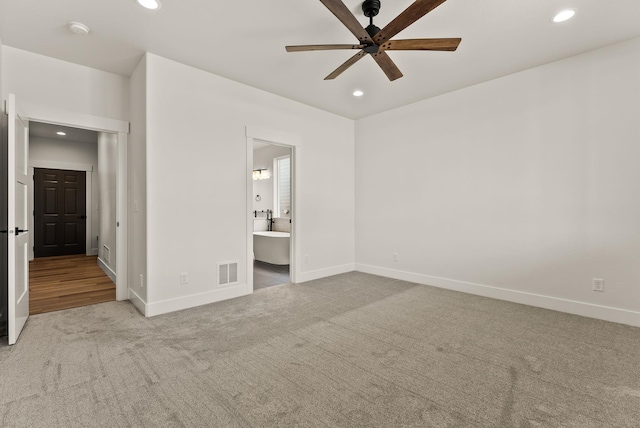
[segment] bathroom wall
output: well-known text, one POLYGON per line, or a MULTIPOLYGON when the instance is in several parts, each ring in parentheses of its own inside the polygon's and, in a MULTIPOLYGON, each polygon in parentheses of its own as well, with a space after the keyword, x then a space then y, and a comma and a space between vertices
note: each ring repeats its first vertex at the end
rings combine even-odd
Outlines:
POLYGON ((281 217, 283 218, 274 218, 273 229, 275 231, 286 232, 290 232, 291 230, 291 222, 290 224, 291 219, 287 217, 287 218, 281 217))
POLYGON ((258 211, 270 209, 274 210, 274 204, 273 159, 278 157, 285 156, 290 154, 290 148, 274 145, 268 146, 254 150, 253 169, 267 169, 270 177, 269 179, 259 180, 253 180, 253 186, 254 192, 253 209, 258 211), (256 201, 256 195, 260 195, 260 201, 256 201))

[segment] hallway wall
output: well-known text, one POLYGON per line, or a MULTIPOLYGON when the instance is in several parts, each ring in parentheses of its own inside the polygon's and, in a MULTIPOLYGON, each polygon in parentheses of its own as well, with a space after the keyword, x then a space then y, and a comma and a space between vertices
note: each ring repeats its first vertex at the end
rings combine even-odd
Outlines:
MULTIPOLYGON (((98 147, 96 141, 90 142, 85 142, 67 141, 37 137, 30 138, 29 165, 31 166, 35 163, 40 164, 44 163, 48 165, 62 164, 89 165, 93 168, 93 172, 86 172, 87 177, 91 175, 91 209, 87 214, 91 215, 91 229, 90 238, 91 246, 87 250, 89 254, 98 254, 98 241, 97 237, 99 233, 100 215, 97 204, 99 200, 98 165, 98 147)), ((31 180, 28 191, 30 196, 29 203, 29 211, 33 211, 33 182, 31 180)), ((30 248, 33 248, 33 244, 34 234, 30 234, 30 248)), ((32 249, 30 254, 34 255, 32 249)), ((32 217, 29 221, 34 221, 32 217)))
POLYGON ((98 136, 97 148, 98 154, 98 163, 97 176, 99 184, 99 194, 96 204, 99 210, 99 222, 98 233, 99 237, 98 248, 98 255, 101 261, 114 273, 116 273, 116 257, 117 253, 116 242, 116 224, 117 220, 116 211, 116 199, 117 191, 116 174, 118 165, 117 152, 117 135, 100 132, 98 136))

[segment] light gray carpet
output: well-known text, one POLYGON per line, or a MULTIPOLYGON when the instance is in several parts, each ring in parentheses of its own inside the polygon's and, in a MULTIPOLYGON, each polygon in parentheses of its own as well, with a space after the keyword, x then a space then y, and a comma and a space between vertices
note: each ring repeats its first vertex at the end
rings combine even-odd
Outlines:
POLYGON ((285 285, 262 290, 246 297, 153 318, 143 319, 128 302, 116 302, 31 317, 17 346, 0 345, 0 427, 125 427, 129 426, 260 427, 318 426, 361 427, 446 426, 519 427, 640 427, 640 329, 358 273, 350 273, 298 285, 285 285))

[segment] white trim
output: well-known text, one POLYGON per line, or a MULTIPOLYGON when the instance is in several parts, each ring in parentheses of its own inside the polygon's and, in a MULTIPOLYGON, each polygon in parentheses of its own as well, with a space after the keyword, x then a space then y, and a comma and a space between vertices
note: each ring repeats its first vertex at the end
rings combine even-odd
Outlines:
POLYGON ((152 303, 145 304, 145 316, 150 317, 163 314, 196 307, 217 302, 247 295, 252 293, 252 289, 245 284, 230 286, 192 295, 180 297, 152 303))
POLYGON ((29 121, 33 121, 38 122, 56 125, 68 126, 101 132, 116 133, 129 133, 129 122, 101 117, 57 110, 53 111, 47 108, 39 112, 37 106, 30 106, 29 117, 29 121))
POLYGON ((253 137, 246 137, 246 168, 247 172, 246 177, 246 203, 245 212, 247 213, 246 224, 246 246, 247 250, 246 265, 246 282, 249 292, 253 293, 254 286, 253 281, 253 264, 254 260, 253 243, 253 215, 251 214, 253 210, 253 180, 252 176, 253 164, 253 137))
POLYGON ((293 284, 299 282, 301 274, 301 261, 304 259, 298 255, 298 250, 301 246, 300 243, 301 239, 300 226, 302 219, 298 216, 301 198, 298 190, 299 170, 301 155, 301 147, 297 146, 291 146, 291 157, 290 169, 291 179, 291 189, 290 189, 292 201, 291 200, 290 227, 290 243, 291 247, 290 252, 290 280, 293 284))
POLYGON ((93 172, 93 165, 71 163, 69 162, 62 162, 43 160, 36 159, 36 160, 29 160, 29 166, 35 168, 57 169, 62 170, 71 170, 78 171, 93 172))
POLYGON ((114 284, 117 283, 117 277, 115 272, 99 257, 98 257, 97 261, 99 266, 105 273, 114 283, 114 284))
POLYGON ((350 272, 355 270, 355 263, 350 263, 348 264, 335 266, 318 270, 305 272, 300 273, 298 279, 298 283, 301 283, 331 276, 345 273, 350 272))
POLYGON ((275 144, 298 147, 302 145, 301 136, 272 129, 246 125, 246 137, 261 140, 275 144))
MULTIPOLYGON (((85 242, 85 255, 98 255, 98 249, 92 247, 91 240, 93 235, 92 224, 93 220, 92 199, 93 171, 93 165, 78 164, 67 162, 61 162, 42 160, 30 160, 28 168, 29 192, 28 209, 32 214, 28 215, 29 223, 29 230, 35 231, 34 201, 35 187, 34 178, 35 168, 66 170, 85 172, 85 203, 86 207, 85 242)), ((29 260, 34 260, 35 233, 31 233, 29 237, 29 260)))
POLYGON ((640 327, 640 312, 554 297, 491 286, 403 271, 356 263, 355 267, 357 271, 446 289, 517 303, 593 318, 640 327))
POLYGON ((120 301, 128 299, 128 287, 127 283, 128 273, 128 187, 128 134, 124 132, 119 132, 117 139, 117 153, 118 159, 117 163, 116 180, 117 182, 116 189, 116 256, 115 265, 121 284, 116 283, 116 300, 120 301))
POLYGON ((128 299, 136 308, 144 317, 150 316, 146 313, 148 312, 147 308, 147 304, 145 300, 140 297, 133 289, 129 288, 128 291, 128 299))

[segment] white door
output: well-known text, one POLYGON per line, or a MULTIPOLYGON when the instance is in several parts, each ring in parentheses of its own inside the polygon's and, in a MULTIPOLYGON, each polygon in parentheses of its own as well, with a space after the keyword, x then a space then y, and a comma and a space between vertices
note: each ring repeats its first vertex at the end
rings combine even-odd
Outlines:
POLYGON ((8 255, 8 337, 10 345, 15 344, 29 316, 28 259, 28 249, 29 235, 27 230, 27 174, 28 152, 28 123, 24 116, 17 112, 15 95, 10 94, 6 104, 6 109, 8 124, 8 255))

